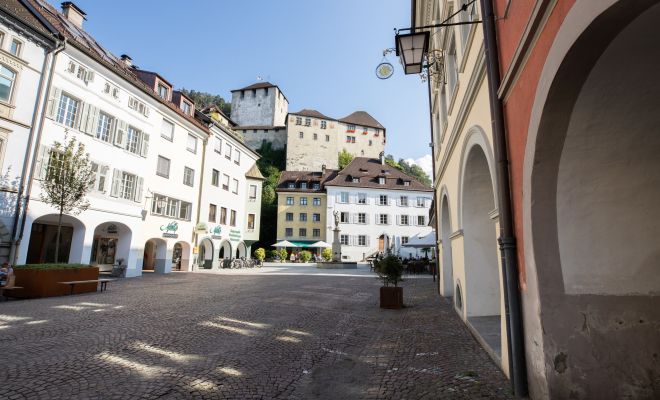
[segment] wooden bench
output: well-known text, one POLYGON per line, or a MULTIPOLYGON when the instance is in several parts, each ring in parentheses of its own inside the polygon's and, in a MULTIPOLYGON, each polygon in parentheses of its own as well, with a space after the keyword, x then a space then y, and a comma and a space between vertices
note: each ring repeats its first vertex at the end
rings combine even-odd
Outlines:
POLYGON ((74 289, 76 284, 93 283, 100 283, 100 288, 102 293, 107 287, 107 283, 113 281, 115 281, 115 279, 98 279, 96 280, 88 280, 72 281, 58 282, 58 284, 65 284, 70 286, 70 295, 74 295, 74 289))
POLYGON ((0 286, 0 293, 2 293, 2 296, 6 298, 7 297, 6 292, 6 291, 10 291, 19 289, 23 289, 23 287, 17 286, 15 286, 15 275, 11 274, 8 278, 7 282, 5 286, 0 286))

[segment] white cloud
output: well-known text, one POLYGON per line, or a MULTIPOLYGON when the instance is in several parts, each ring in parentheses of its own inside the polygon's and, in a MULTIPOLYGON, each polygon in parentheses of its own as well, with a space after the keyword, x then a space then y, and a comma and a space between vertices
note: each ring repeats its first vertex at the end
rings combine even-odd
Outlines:
POLYGON ((404 160, 410 164, 415 164, 419 166, 430 178, 433 174, 432 167, 432 159, 430 154, 427 154, 417 159, 409 158, 404 160))

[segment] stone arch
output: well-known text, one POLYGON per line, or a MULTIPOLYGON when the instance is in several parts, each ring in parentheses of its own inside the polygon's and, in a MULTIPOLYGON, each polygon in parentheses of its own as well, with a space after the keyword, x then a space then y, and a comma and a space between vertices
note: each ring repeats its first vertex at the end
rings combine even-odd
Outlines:
POLYGON ((463 293, 462 287, 460 279, 457 279, 455 283, 455 289, 453 293, 453 300, 454 306, 459 313, 460 314, 462 314, 463 306, 464 302, 463 293))
POLYGON ((223 240, 220 244, 218 254, 218 259, 229 259, 233 258, 232 247, 231 242, 228 240, 223 240))
MULTIPOLYGON (((32 222, 26 260, 27 264, 50 262, 55 262, 54 258, 57 226, 58 214, 46 214, 37 218, 32 222)), ((82 260, 84 245, 86 226, 82 221, 75 217, 68 215, 63 215, 62 220, 62 229, 60 239, 58 262, 71 263, 81 263, 89 261, 87 260, 82 260)))
POLYGON ((243 243, 242 241, 237 244, 236 249, 236 258, 249 258, 249 255, 247 251, 247 247, 244 242, 243 243))
POLYGON ((143 254, 142 270, 158 272, 159 273, 164 273, 168 262, 167 251, 167 242, 161 238, 150 238, 145 242, 143 254))
POLYGON ((214 246, 212 240, 208 238, 203 238, 200 242, 198 249, 198 268, 205 269, 211 269, 213 264, 214 246))
POLYGON ((658 295, 660 291, 660 226, 660 138, 657 134, 660 81, 656 72, 660 57, 658 46, 660 7, 657 1, 617 2, 608 0, 600 2, 576 2, 567 15, 547 56, 532 109, 525 153, 523 184, 523 220, 527 279, 537 308, 525 331, 545 338, 542 349, 532 354, 537 364, 552 366, 561 353, 566 357, 565 368, 533 371, 546 379, 550 397, 600 398, 611 397, 650 398, 659 395, 651 380, 660 373, 660 365, 649 355, 660 352, 660 344, 653 337, 653 327, 643 321, 660 321, 658 295), (594 329, 589 329, 598 321, 612 321, 594 329))
POLYGON ((125 224, 114 221, 108 221, 97 225, 94 230, 94 234, 90 254, 90 264, 98 266, 100 270, 112 270, 112 266, 116 264, 127 266, 131 250, 132 242, 132 231, 130 227, 125 224))
POLYGON ((445 186, 441 189, 440 220, 440 232, 439 236, 441 240, 442 256, 442 260, 441 269, 442 273, 441 278, 442 283, 441 288, 441 294, 446 297, 452 296, 454 284, 453 263, 451 241, 452 230, 450 206, 449 201, 449 197, 445 186))
POLYGON ((188 271, 190 268, 190 255, 191 247, 186 241, 180 241, 175 243, 173 247, 172 260, 172 269, 179 271, 188 271))

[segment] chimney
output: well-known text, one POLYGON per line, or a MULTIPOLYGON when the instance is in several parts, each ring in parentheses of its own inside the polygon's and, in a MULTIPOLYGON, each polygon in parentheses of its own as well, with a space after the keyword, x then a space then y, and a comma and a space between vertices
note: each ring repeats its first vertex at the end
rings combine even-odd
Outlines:
POLYGON ((324 163, 322 166, 322 175, 323 177, 326 173, 326 166, 324 163))
POLYGON ((85 19, 86 13, 83 11, 72 2, 69 1, 61 2, 62 12, 69 22, 73 23, 77 27, 81 29, 83 28, 83 23, 85 19))
POLYGON ((129 56, 125 54, 122 54, 120 57, 121 61, 128 67, 131 67, 132 65, 132 58, 129 56))
POLYGON ((381 153, 380 151, 379 157, 381 165, 384 165, 385 163, 385 154, 383 150, 381 153))

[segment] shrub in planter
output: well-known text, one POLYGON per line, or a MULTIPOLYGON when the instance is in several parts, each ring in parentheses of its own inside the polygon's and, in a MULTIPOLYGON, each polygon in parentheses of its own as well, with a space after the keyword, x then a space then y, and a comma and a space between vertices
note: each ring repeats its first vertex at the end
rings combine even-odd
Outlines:
POLYGON ((309 262, 312 258, 312 254, 308 251, 304 250, 299 253, 299 257, 300 261, 304 263, 309 262))
MULTIPOLYGON (((59 282, 85 280, 94 280, 98 279, 99 273, 99 268, 90 266, 85 264, 30 264, 14 266, 14 270, 16 277, 16 286, 20 286, 24 288, 12 291, 12 296, 20 298, 30 298, 47 297, 70 294, 70 289, 68 285, 59 284, 59 282)), ((74 293, 96 292, 97 288, 97 283, 90 283, 88 284, 80 284, 75 286, 74 293)))
POLYGON ((332 257, 332 250, 329 248, 324 248, 321 254, 322 258, 326 261, 331 261, 332 257))
POLYGON ((265 249, 261 248, 257 248, 254 253, 254 257, 261 263, 265 259, 266 255, 265 249))
POLYGON ((279 254, 281 262, 286 262, 286 261, 288 257, 288 252, 284 248, 280 250, 279 249, 279 254))
POLYGON ((398 257, 392 255, 388 255, 381 259, 374 260, 374 269, 379 276, 383 281, 384 286, 380 288, 380 308, 399 309, 403 307, 403 292, 401 287, 398 287, 398 283, 402 281, 403 265, 398 257))
POLYGON ((268 251, 269 257, 273 260, 279 260, 280 256, 279 250, 270 250, 268 251))

